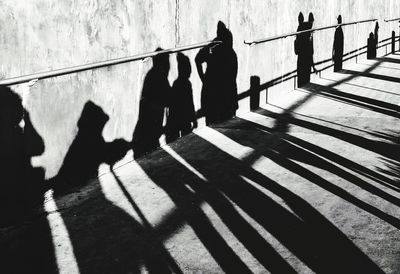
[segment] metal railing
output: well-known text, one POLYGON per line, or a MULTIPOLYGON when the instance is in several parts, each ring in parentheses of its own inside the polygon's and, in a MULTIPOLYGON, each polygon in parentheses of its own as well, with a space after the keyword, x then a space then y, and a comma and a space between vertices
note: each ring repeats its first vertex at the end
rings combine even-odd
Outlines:
POLYGON ((302 31, 289 33, 285 34, 257 40, 245 40, 244 43, 251 46, 254 45, 258 44, 272 41, 285 38, 292 36, 297 36, 295 35, 311 32, 319 31, 327 29, 335 28, 339 26, 344 26, 357 24, 371 22, 377 21, 379 19, 370 19, 366 20, 352 22, 339 24, 323 27, 306 30, 302 31))
POLYGON ((53 70, 42 72, 16 77, 0 80, 0 85, 5 85, 7 86, 19 84, 31 81, 32 80, 38 80, 60 76, 90 70, 131 62, 145 59, 154 57, 158 55, 176 53, 198 48, 202 48, 206 46, 223 43, 220 41, 208 41, 201 43, 195 44, 168 49, 126 57, 91 63, 83 65, 76 66, 60 69, 53 70))
POLYGON ((384 22, 389 22, 396 21, 400 21, 400 18, 396 18, 394 19, 384 19, 384 22))

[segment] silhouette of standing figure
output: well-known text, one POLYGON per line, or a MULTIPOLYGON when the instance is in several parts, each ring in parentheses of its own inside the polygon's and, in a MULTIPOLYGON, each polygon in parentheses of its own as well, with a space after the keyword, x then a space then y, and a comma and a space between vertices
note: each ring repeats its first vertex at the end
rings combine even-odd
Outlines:
POLYGON ((236 80, 238 67, 237 56, 233 49, 233 39, 232 34, 223 22, 219 21, 217 27, 217 37, 212 41, 222 41, 221 44, 205 47, 200 50, 195 59, 197 69, 199 76, 203 83, 201 98, 201 106, 206 118, 206 124, 209 125, 213 123, 217 123, 230 118, 234 116, 238 107, 237 98, 237 87, 236 80), (205 62, 207 67, 204 73, 202 65, 205 62))
MULTIPOLYGON (((313 44, 311 31, 306 33, 301 33, 296 36, 295 45, 295 52, 298 56, 297 64, 298 84, 299 88, 310 82, 311 66, 315 70, 314 66, 313 57, 313 44)), ((312 28, 313 23, 314 19, 312 13, 310 13, 309 22, 304 22, 304 16, 300 11, 298 18, 299 25, 296 32, 307 30, 312 28)))
POLYGON ((20 96, 7 87, 1 85, 0 90, 0 172, 1 176, 0 207, 0 227, 6 225, 14 224, 29 216, 34 208, 42 202, 44 189, 44 170, 41 168, 34 168, 30 161, 33 156, 41 155, 44 151, 44 144, 42 139, 35 130, 29 118, 29 114, 24 108, 22 104, 22 100, 20 96), (23 120, 24 125, 20 124, 23 120))
POLYGON ((374 36, 375 35, 371 32, 367 41, 367 59, 372 59, 376 57, 376 44, 374 36))
POLYGON ((189 78, 191 74, 191 67, 189 58, 181 53, 177 53, 178 73, 178 78, 173 82, 167 122, 167 142, 171 142, 182 136, 190 133, 193 129, 197 127, 197 121, 193 101, 192 86, 189 78))
MULTIPOLYGON (((332 57, 334 64, 334 71, 336 72, 342 70, 343 61, 344 41, 344 36, 342 28, 342 26, 338 26, 335 31, 334 40, 333 46, 332 57)), ((338 24, 342 24, 342 17, 340 14, 337 19, 338 24)))
MULTIPOLYGON (((134 132, 132 144, 135 158, 137 158, 155 149, 159 146, 159 139, 163 132, 163 123, 165 110, 168 105, 168 99, 170 95, 171 89, 168 79, 169 69, 170 69, 169 56, 166 54, 161 54, 153 57, 153 65, 147 74, 144 81, 141 95, 138 121, 134 132)), ((155 51, 163 50, 159 48, 155 51)))
POLYGON ((379 24, 380 23, 376 22, 374 32, 375 48, 375 58, 376 56, 376 52, 379 41, 379 34, 378 36, 379 28, 379 24))

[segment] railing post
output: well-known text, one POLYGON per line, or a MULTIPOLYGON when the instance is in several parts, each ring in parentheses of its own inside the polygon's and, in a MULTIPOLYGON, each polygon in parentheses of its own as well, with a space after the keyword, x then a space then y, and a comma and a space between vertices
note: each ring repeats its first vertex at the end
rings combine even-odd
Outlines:
POLYGON ((255 110, 259 108, 260 104, 260 77, 256 76, 251 76, 250 79, 250 110, 255 110))

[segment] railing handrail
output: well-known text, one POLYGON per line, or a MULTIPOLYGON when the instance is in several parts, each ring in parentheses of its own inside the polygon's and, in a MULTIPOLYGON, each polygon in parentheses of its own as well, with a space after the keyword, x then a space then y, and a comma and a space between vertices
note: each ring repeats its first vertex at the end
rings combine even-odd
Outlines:
POLYGON ((384 19, 384 22, 389 22, 396 21, 400 21, 400 18, 396 18, 394 19, 384 19))
POLYGON ((208 41, 205 42, 189 45, 168 49, 136 55, 108 60, 106 61, 95 62, 66 68, 53 70, 42 72, 16 77, 0 80, 0 86, 3 85, 9 86, 23 83, 28 82, 32 80, 38 80, 60 76, 90 70, 96 69, 109 66, 116 65, 129 62, 141 60, 148 58, 154 57, 158 55, 175 53, 203 47, 215 44, 219 44, 223 42, 219 41, 208 41))
POLYGON ((377 19, 366 19, 368 20, 364 20, 346 23, 339 24, 323 27, 317 28, 301 31, 284 34, 267 38, 250 41, 245 39, 244 43, 248 45, 253 45, 272 41, 292 36, 296 36, 296 35, 305 33, 318 31, 327 29, 334 28, 341 26, 351 25, 363 23, 372 22, 379 20, 377 19))

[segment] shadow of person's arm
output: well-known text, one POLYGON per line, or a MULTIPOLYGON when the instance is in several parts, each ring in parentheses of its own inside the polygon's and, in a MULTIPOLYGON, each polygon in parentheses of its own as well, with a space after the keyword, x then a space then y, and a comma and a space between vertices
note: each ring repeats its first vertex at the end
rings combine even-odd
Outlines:
POLYGON ((196 68, 199 76, 202 82, 204 82, 205 74, 203 70, 202 64, 206 61, 209 48, 210 47, 207 47, 200 49, 198 53, 195 58, 196 68))

